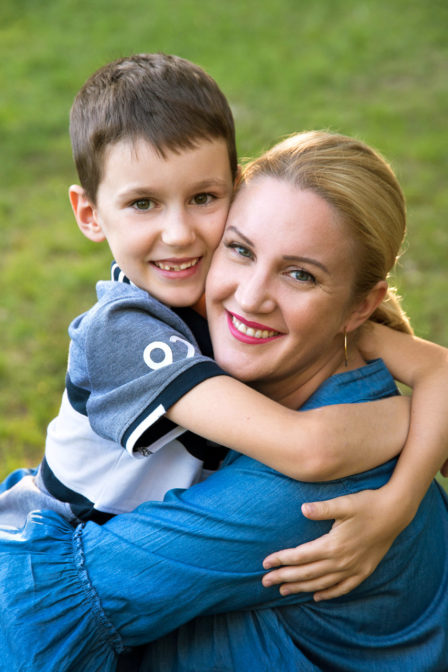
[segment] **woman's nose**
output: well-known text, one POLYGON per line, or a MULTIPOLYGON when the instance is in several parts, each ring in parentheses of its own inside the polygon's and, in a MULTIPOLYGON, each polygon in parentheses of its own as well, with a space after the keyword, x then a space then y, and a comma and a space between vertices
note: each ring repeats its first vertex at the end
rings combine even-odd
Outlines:
POLYGON ((241 279, 235 292, 235 297, 239 305, 244 312, 253 314, 260 313, 269 313, 273 311, 275 307, 275 301, 271 293, 268 280, 264 274, 258 274, 254 273, 241 279))
POLYGON ((187 214, 187 213, 177 209, 167 213, 164 219, 161 237, 163 243, 172 247, 185 247, 193 243, 196 237, 194 226, 187 214))

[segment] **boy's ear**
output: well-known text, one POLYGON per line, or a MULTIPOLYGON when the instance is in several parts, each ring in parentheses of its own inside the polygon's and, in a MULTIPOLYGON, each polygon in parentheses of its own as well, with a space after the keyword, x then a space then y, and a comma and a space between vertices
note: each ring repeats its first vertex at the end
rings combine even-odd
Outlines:
POLYGON ((386 294, 388 287, 388 283, 384 280, 377 283, 368 294, 352 312, 345 326, 345 331, 349 333, 353 331, 363 324, 367 320, 380 304, 383 300, 386 294))
POLYGON ((84 189, 78 185, 72 185, 69 189, 69 199, 79 228, 86 237, 94 242, 101 242, 105 240, 105 236, 97 217, 97 212, 95 208, 87 197, 84 189))

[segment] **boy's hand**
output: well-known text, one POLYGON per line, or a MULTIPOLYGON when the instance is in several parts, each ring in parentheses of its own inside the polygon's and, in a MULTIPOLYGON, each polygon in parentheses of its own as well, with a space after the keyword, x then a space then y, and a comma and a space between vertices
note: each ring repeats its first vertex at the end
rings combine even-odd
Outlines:
POLYGON ((374 571, 398 535, 410 521, 413 515, 406 512, 388 494, 386 486, 378 490, 368 490, 326 501, 303 504, 302 514, 313 520, 335 519, 330 532, 315 540, 294 548, 276 552, 265 558, 263 565, 265 569, 281 567, 266 574, 263 579, 263 586, 282 584, 279 591, 284 595, 301 592, 314 592, 314 600, 331 599, 346 594, 356 587, 374 571))

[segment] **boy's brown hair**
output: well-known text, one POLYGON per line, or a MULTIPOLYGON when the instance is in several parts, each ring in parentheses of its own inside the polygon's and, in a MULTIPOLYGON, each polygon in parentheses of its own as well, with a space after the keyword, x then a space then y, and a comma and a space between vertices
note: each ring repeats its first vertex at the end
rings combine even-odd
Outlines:
POLYGON ((166 150, 177 151, 194 148, 201 139, 223 138, 227 145, 230 164, 233 177, 237 175, 237 160, 234 121, 228 102, 216 83, 207 73, 198 66, 180 57, 159 53, 134 55, 116 60, 99 69, 88 79, 75 98, 70 115, 70 132, 73 154, 81 185, 90 201, 95 204, 97 191, 102 175, 105 151, 109 145, 124 139, 135 140, 142 138, 150 142, 163 158, 166 150))

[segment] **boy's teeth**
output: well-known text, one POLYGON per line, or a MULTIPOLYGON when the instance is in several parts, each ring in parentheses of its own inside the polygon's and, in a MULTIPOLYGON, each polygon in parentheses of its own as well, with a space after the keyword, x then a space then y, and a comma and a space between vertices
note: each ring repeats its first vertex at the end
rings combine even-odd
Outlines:
POLYGON ((184 270, 193 266, 197 264, 199 259, 197 257, 196 259, 186 262, 179 264, 169 264, 165 262, 154 262, 156 266, 162 270, 171 271, 177 271, 184 270))
POLYGON ((234 327, 240 332, 251 337, 263 339, 270 338, 279 334, 279 332, 271 330, 262 330, 258 329, 256 330, 250 327, 248 327, 234 316, 232 315, 231 317, 234 327))

